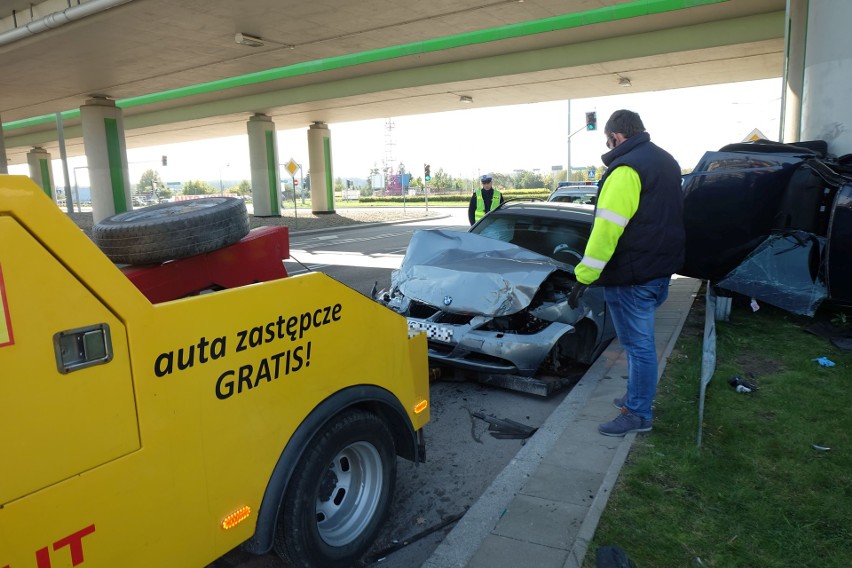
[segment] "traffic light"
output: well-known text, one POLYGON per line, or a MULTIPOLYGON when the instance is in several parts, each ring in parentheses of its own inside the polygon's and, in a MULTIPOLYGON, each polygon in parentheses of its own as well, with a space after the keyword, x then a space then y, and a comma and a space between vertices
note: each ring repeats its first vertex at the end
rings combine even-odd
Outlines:
POLYGON ((593 131, 597 129, 597 123, 596 112, 586 112, 586 130, 593 131))
POLYGON ((163 166, 167 166, 167 157, 168 156, 164 155, 162 157, 162 164, 163 166))
POLYGON ((430 166, 429 164, 424 164, 425 177, 424 175, 425 182, 426 181, 430 181, 431 179, 430 166))

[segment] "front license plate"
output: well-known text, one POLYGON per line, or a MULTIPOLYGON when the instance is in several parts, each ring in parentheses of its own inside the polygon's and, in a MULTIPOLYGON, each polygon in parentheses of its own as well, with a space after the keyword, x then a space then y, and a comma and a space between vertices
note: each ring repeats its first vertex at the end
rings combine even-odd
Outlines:
POLYGON ((447 326, 433 323, 408 320, 408 324, 409 330, 419 332, 424 332, 427 334, 427 338, 430 339, 447 343, 451 342, 453 334, 453 329, 447 326))

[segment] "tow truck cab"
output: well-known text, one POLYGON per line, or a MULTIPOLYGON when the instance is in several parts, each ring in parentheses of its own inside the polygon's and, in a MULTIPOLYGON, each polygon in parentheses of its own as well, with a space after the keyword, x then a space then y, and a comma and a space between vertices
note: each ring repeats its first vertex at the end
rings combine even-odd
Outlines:
POLYGON ((395 454, 417 462, 423 459, 422 429, 429 419, 426 337, 408 335, 406 320, 320 272, 284 278, 174 300, 151 302, 34 183, 22 176, 0 176, 0 447, 4 465, 0 474, 0 568, 153 566, 204 566, 240 544, 254 553, 277 552, 298 566, 347 564, 368 545, 387 512, 395 471, 395 454), (339 469, 365 466, 366 483, 345 486, 339 469), (349 496, 364 497, 370 505, 346 508, 349 496))

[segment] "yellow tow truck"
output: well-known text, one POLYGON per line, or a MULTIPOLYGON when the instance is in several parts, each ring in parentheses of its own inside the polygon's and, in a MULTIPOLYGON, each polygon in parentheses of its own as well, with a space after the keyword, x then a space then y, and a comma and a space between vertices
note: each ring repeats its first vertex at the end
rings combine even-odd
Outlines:
POLYGON ((271 277, 252 277, 236 283, 228 279, 261 261, 239 251, 246 239, 215 251, 226 264, 206 268, 216 291, 172 297, 207 264, 208 253, 185 258, 187 270, 177 260, 139 267, 118 266, 25 176, 0 176, 0 521, 0 568, 203 566, 238 546, 259 555, 274 550, 294 566, 350 566, 367 550, 387 514, 393 493, 397 455, 416 462, 425 459, 423 428, 429 419, 428 367, 425 335, 409 336, 406 319, 320 272, 286 278, 280 254, 271 277))

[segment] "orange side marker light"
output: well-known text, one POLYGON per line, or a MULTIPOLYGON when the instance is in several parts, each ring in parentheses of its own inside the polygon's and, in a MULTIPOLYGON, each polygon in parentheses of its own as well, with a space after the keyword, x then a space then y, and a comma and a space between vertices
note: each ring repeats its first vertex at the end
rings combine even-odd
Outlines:
POLYGON ((232 528, 249 517, 251 513, 251 508, 248 506, 244 506, 223 518, 221 525, 223 529, 227 530, 232 528))

